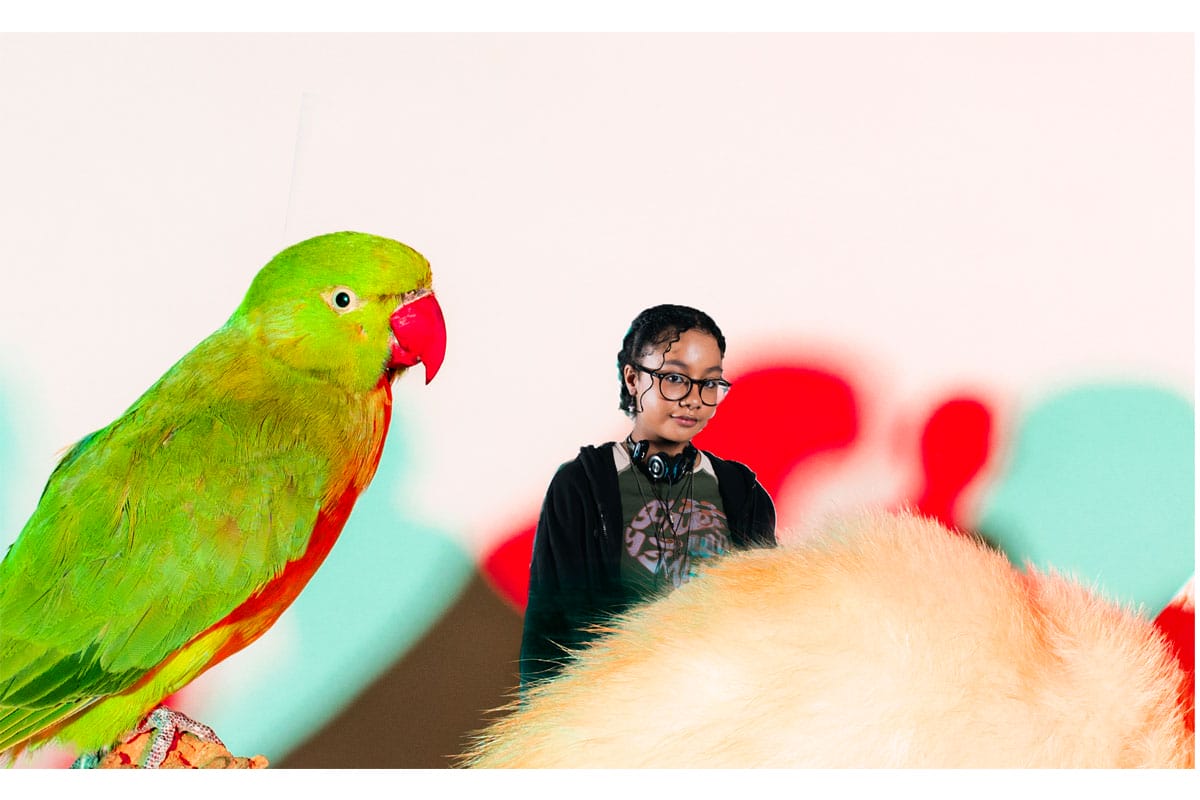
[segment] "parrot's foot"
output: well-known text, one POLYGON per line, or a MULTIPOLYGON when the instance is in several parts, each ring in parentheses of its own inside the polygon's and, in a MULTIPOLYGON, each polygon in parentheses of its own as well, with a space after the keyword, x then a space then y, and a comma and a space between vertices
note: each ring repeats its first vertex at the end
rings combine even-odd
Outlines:
POLYGON ((178 734, 185 732, 192 734, 203 741, 225 746, 211 728, 165 706, 160 706, 152 711, 132 735, 139 735, 151 730, 155 732, 141 759, 141 767, 148 769, 156 769, 162 765, 175 741, 178 734))
POLYGON ((98 768, 103 759, 110 751, 111 747, 103 747, 93 752, 81 754, 71 765, 71 769, 93 769, 98 768))

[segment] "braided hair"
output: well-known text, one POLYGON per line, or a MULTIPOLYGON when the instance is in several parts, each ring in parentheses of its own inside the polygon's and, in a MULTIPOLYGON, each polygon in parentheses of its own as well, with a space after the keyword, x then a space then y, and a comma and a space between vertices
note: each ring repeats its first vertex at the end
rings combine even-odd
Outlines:
POLYGON ((638 358, 666 343, 666 351, 670 351, 670 345, 679 340, 684 332, 695 329, 711 335, 715 338, 722 357, 724 357, 726 346, 725 338, 712 318, 703 312, 687 306, 664 304, 643 310, 633 321, 624 338, 621 350, 617 353, 617 366, 620 385, 620 397, 619 408, 630 418, 636 416, 638 403, 626 385, 623 366, 636 364, 638 358))

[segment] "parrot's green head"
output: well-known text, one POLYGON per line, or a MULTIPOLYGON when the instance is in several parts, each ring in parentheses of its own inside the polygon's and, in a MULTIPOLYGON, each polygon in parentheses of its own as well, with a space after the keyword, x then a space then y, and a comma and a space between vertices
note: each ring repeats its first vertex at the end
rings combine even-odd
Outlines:
POLYGON ((310 238, 282 251, 260 270, 230 323, 244 327, 272 356, 292 368, 354 392, 366 391, 418 362, 424 363, 427 383, 434 377, 444 357, 446 336, 442 312, 432 292, 430 265, 420 253, 397 241, 364 233, 340 232, 310 238))

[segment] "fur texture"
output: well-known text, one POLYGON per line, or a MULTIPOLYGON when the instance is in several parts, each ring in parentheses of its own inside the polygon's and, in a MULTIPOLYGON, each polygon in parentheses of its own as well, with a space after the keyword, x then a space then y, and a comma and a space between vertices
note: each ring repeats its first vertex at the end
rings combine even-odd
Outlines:
POLYGON ((1193 767, 1195 741, 1178 700, 1183 673, 1152 624, 1059 575, 1017 572, 1003 555, 931 521, 908 515, 871 515, 854 519, 804 545, 731 554, 674 593, 630 611, 556 679, 531 689, 524 700, 508 705, 462 760, 475 767, 924 767, 1193 767))

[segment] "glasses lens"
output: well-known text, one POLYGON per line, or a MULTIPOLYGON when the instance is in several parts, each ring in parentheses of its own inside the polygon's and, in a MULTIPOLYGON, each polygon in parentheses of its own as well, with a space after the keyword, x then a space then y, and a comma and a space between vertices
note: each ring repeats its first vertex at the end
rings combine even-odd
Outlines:
POLYGON ((703 403, 712 406, 719 404, 726 397, 729 386, 723 382, 713 381, 706 381, 701 384, 700 396, 703 403))
POLYGON ((665 400, 679 400, 686 396, 691 390, 691 380, 685 376, 674 373, 661 373, 659 379, 659 384, 661 393, 665 400))

